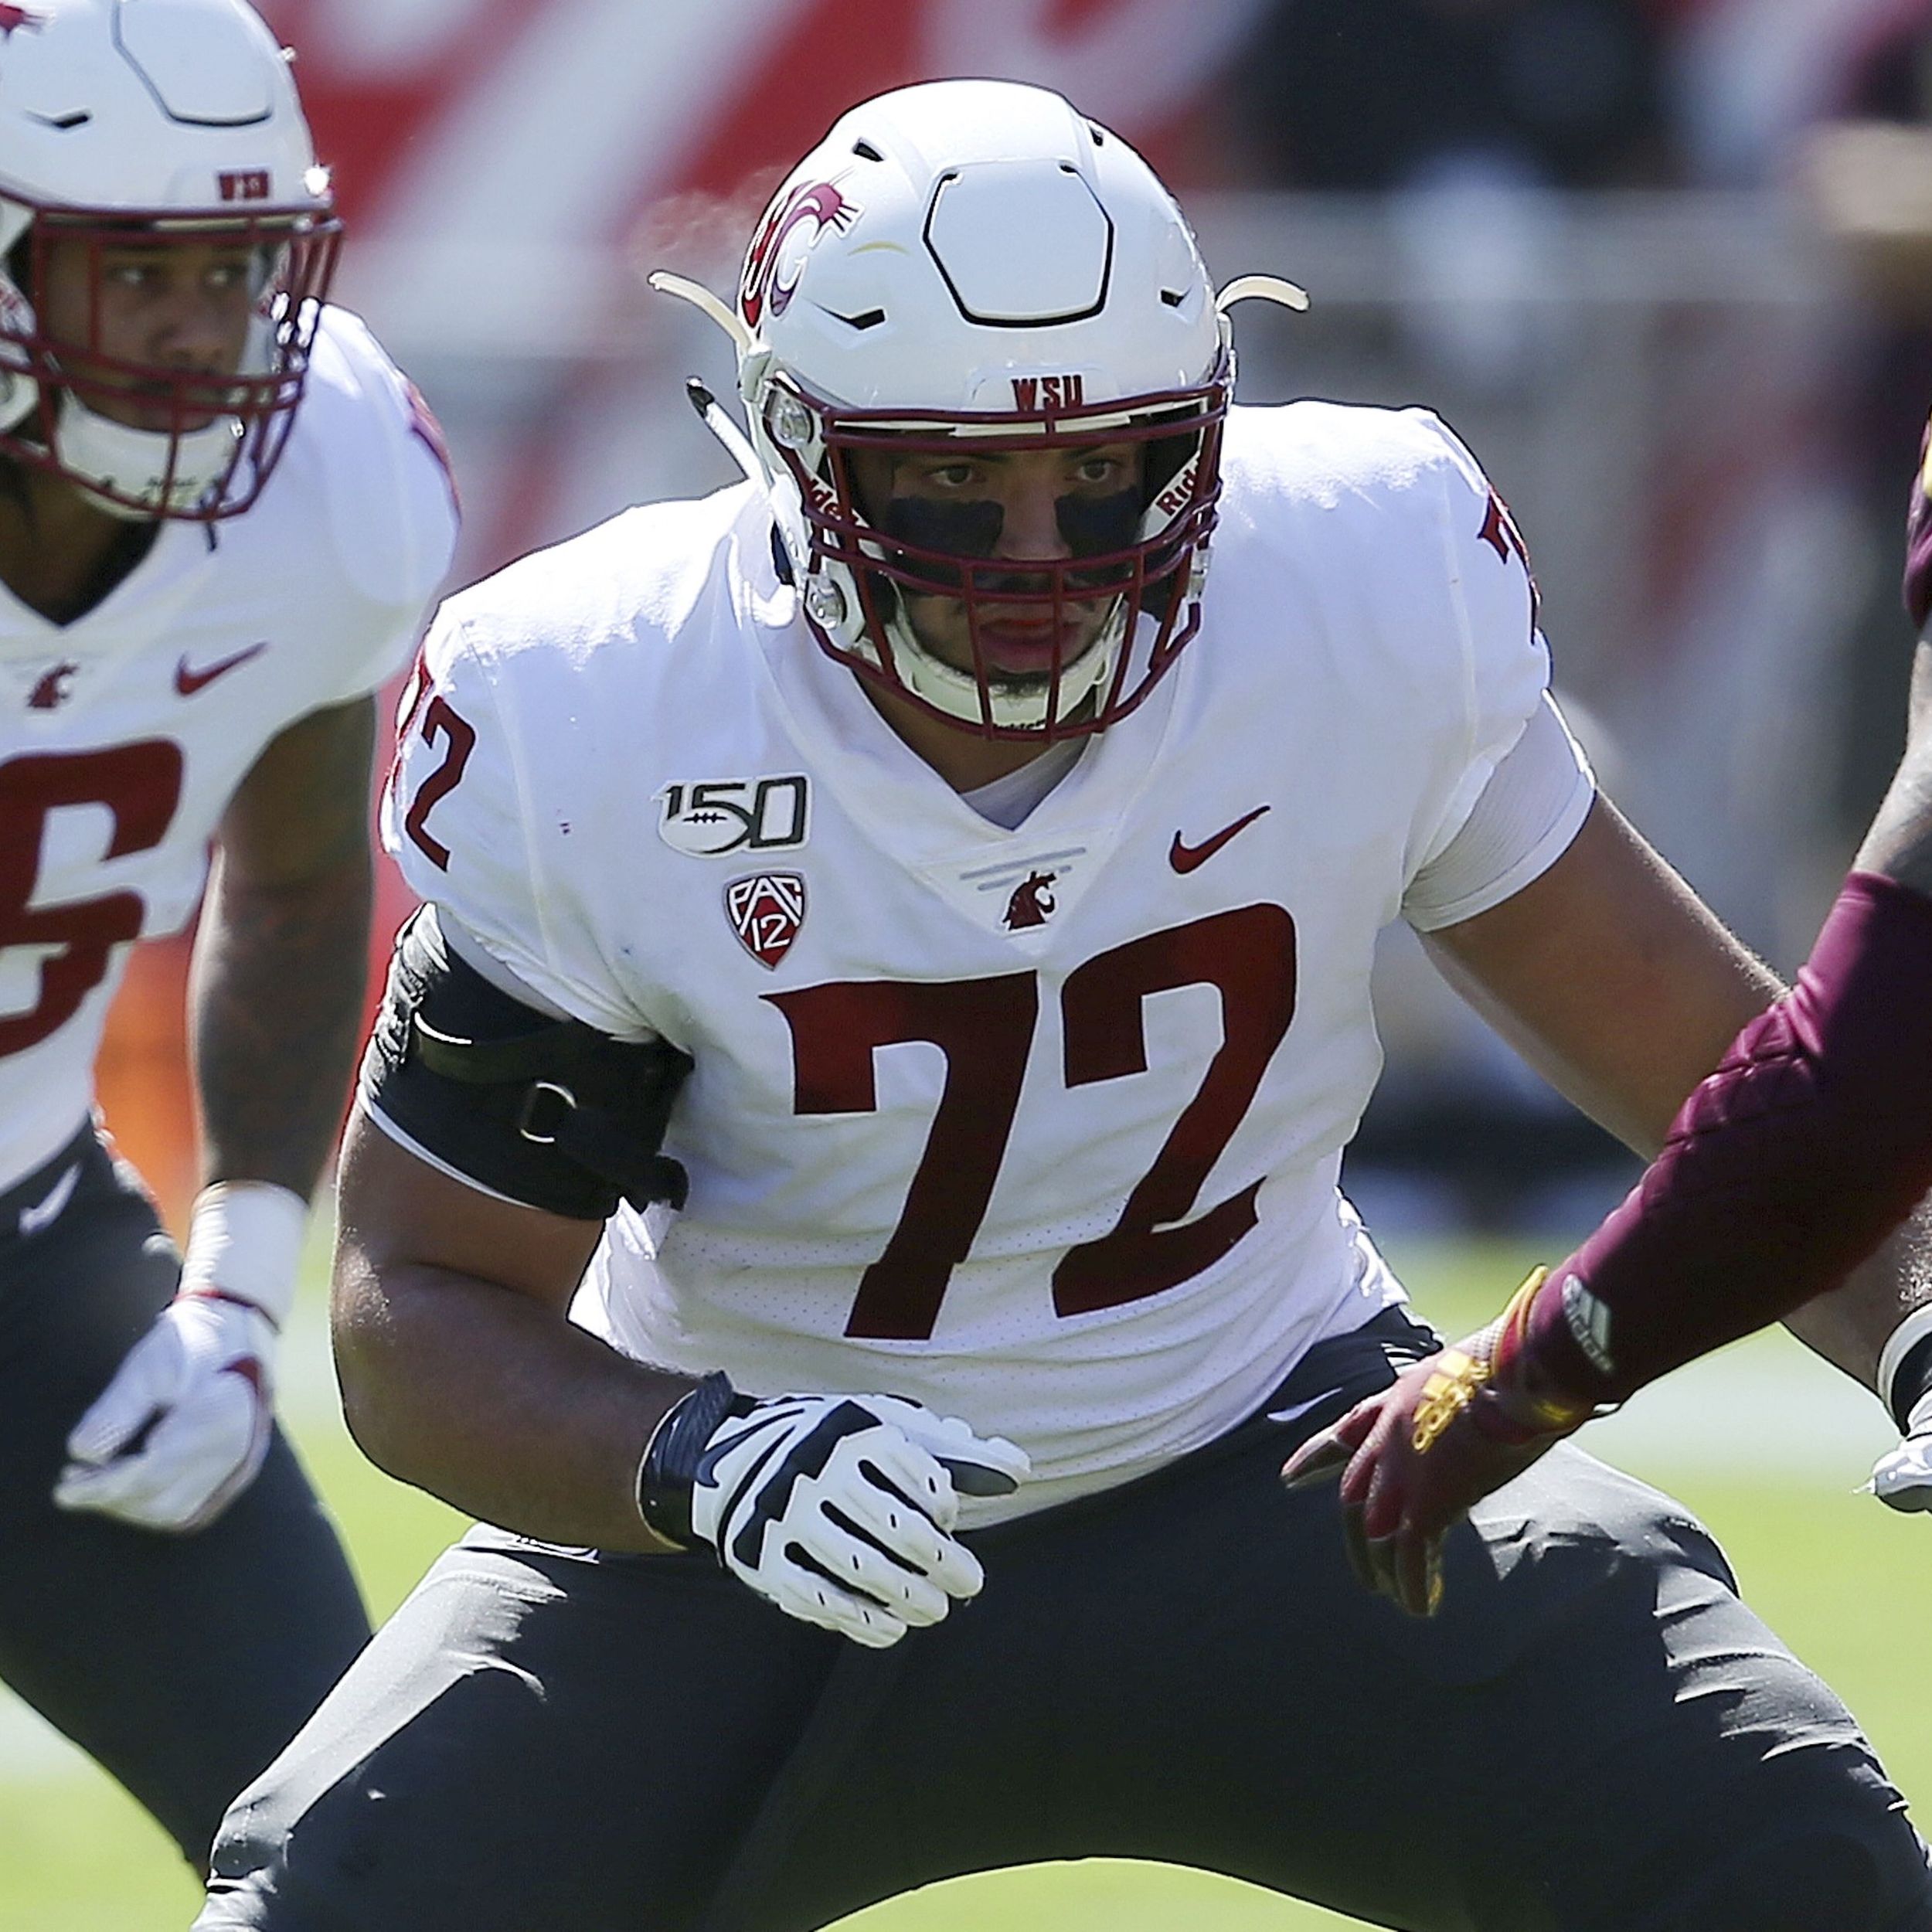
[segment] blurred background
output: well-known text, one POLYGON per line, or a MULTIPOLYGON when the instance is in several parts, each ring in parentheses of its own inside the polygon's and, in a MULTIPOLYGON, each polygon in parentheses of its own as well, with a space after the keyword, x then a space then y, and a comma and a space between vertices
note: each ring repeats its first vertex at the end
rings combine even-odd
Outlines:
MULTIPOLYGON (((1783 970, 1801 958, 1898 747, 1910 638, 1896 596, 1902 505, 1932 386, 1932 0, 265 0, 264 11, 298 50, 300 84, 351 226, 342 298, 365 311, 447 427, 468 512, 459 582, 644 498, 714 488, 734 474, 682 400, 686 373, 729 381, 726 345, 701 318, 644 287, 643 270, 670 266, 730 292, 749 226, 778 179, 850 101, 914 79, 981 73, 1050 83, 1140 145, 1189 209, 1216 277, 1267 270, 1311 289, 1311 314, 1240 311, 1241 393, 1250 402, 1312 395, 1437 408, 1484 461, 1529 539, 1563 697, 1614 796, 1738 932, 1783 970)), ((1380 962, 1389 1075, 1351 1161, 1350 1186, 1384 1228, 1566 1230, 1594 1216, 1629 1178, 1621 1152, 1563 1107, 1438 985, 1403 932, 1380 962)), ((185 945, 154 949, 123 997, 105 1072, 110 1117, 175 1209, 192 1192, 180 1034, 185 945)), ((383 940, 403 910, 391 879, 383 940)))
MULTIPOLYGON (((641 280, 662 265, 730 291, 749 227, 778 179, 850 102, 913 80, 978 73, 1049 83, 1139 145, 1189 209, 1216 279, 1263 270, 1306 285, 1312 312, 1239 311, 1243 397, 1429 403, 1463 434, 1512 505, 1536 560, 1560 695, 1612 794, 1736 930, 1783 971, 1801 960, 1897 752, 1911 638, 1897 596, 1904 505, 1932 377, 1932 0, 259 0, 299 55, 298 79, 351 228, 340 297, 366 314, 444 423, 468 512, 459 583, 648 497, 699 492, 735 477, 682 397, 687 373, 729 386, 724 338, 641 280)), ((1875 1404, 1779 1338, 1761 1338, 1647 1394, 1590 1442, 1677 1490, 1713 1520, 1767 1617, 1849 1696, 1909 1792, 1932 1790, 1932 1699, 1896 1645, 1927 1577, 1926 1528, 1846 1497, 1888 1431, 1875 1404)), ((1628 1185, 1629 1160, 1567 1111, 1438 985, 1412 941, 1393 933, 1377 968, 1389 1074, 1349 1163, 1348 1184, 1432 1317, 1452 1331, 1488 1311, 1533 1253, 1558 1252, 1628 1185)), ((0 1923, 63 1932, 186 1923, 192 1891, 132 1808, 0 1697, 0 1923)), ((286 1409, 383 1611, 453 1527, 448 1513, 374 1475, 341 1437, 320 1330, 318 1263, 292 1349, 286 1409)), ((104 1082, 112 1124, 178 1216, 194 1183, 180 1031, 185 942, 143 957, 117 1010, 104 1082)), ((1255 1898, 1171 1900, 1141 1872, 1113 1891, 1094 1876, 1020 1912, 975 1894, 895 1926, 1311 1927, 1335 1922, 1255 1898)), ((406 908, 388 876, 382 942, 406 908)))

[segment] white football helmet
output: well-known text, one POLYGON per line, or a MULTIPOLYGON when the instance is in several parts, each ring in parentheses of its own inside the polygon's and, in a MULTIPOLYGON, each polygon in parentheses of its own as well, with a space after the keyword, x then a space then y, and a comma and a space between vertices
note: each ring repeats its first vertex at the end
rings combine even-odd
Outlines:
POLYGON ((56 471, 118 515, 212 520, 244 511, 260 493, 291 427, 339 238, 325 171, 318 169, 284 49, 244 0, 0 0, 0 452, 16 462, 56 471), (98 338, 103 255, 131 243, 146 249, 238 243, 253 252, 254 311, 240 369, 219 375, 117 359, 98 338), (50 251, 57 243, 87 250, 93 322, 88 340, 52 340, 35 305, 50 251), (142 427, 116 420, 117 397, 138 396, 142 427))
POLYGON ((1134 709, 1192 635, 1219 485, 1220 441, 1234 377, 1226 301, 1248 293, 1304 305, 1299 291, 1264 277, 1245 277, 1217 301, 1189 226, 1167 190, 1134 150, 1048 90, 996 80, 947 80, 895 90, 849 111, 784 183, 753 233, 733 311, 692 283, 660 274, 654 284, 696 303, 734 336, 750 446, 714 406, 706 418, 768 494, 805 619, 822 648, 862 676, 982 736, 1043 740, 1098 730, 1134 709), (994 560, 998 516, 940 536, 921 521, 885 526, 868 517, 854 484, 855 452, 957 452, 963 438, 987 454, 1133 440, 1145 447, 1138 498, 1088 518, 1061 505, 1066 560, 994 560), (1003 678, 989 668, 980 626, 1005 607, 1051 598, 1057 634, 1088 640, 1044 674, 1003 678), (923 648, 904 614, 902 592, 957 599, 966 609, 975 668, 953 667, 923 648), (1107 606, 1100 628, 1063 624, 1068 606, 1107 606))

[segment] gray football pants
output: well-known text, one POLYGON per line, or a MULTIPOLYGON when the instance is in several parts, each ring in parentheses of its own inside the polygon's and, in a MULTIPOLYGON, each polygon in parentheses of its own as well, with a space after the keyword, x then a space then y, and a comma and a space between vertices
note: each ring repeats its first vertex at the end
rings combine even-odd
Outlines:
POLYGON ((1348 1570, 1332 1493, 1283 1492, 1276 1473, 1287 1449, 1426 1343, 1393 1315, 1311 1352, 1270 1406, 1330 1396, 1287 1430, 1260 1419, 1154 1478, 974 1536, 988 1577, 982 1597, 882 1653, 787 1619, 702 1556, 594 1559, 481 1530, 446 1555, 224 1826, 199 1932, 770 1932, 812 1927, 923 1882, 992 1866, 1097 1855, 1141 1856, 1223 1871, 1382 1925, 1437 1932, 1923 1932, 1932 1923, 1926 1852, 1852 1719, 1744 1607, 1709 1535, 1669 1500, 1564 1445, 1490 1502, 1451 1540, 1443 1612, 1417 1622, 1360 1590, 1348 1570))
POLYGON ((114 1165, 90 1131, 0 1200, 0 1678, 116 1777, 159 1821, 200 1869, 226 1804, 287 1742, 368 1637, 367 1617, 337 1537, 278 1430, 260 1475, 216 1523, 197 1535, 175 1537, 53 1507, 49 1495, 64 1462, 66 1436, 175 1289, 179 1262, 138 1183, 114 1165), (77 1162, 80 1170, 66 1206, 49 1225, 22 1236, 19 1211, 42 1200, 77 1162))

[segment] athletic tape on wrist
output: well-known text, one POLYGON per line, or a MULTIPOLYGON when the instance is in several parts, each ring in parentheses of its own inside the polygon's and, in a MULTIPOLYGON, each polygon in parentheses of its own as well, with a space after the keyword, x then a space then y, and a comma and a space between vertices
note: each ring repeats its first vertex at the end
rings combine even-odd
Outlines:
POLYGON ((1909 1433, 1913 1412, 1932 1386, 1932 1303, 1913 1309, 1894 1329, 1882 1349, 1876 1375, 1878 1391, 1902 1434, 1909 1433))
POLYGON ((247 1301, 279 1329, 285 1321, 293 1301, 306 1229, 308 1203, 291 1191, 276 1184, 257 1180, 219 1182, 202 1191, 194 1205, 179 1292, 191 1295, 218 1289, 226 1298, 247 1301))

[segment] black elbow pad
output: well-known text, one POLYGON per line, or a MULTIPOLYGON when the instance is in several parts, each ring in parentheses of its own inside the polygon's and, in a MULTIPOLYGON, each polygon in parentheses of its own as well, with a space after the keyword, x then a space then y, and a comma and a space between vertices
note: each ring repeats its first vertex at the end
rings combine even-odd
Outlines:
POLYGON ((639 1209, 660 1200, 681 1207, 686 1184, 683 1168, 659 1151, 674 1098, 693 1062, 668 1042, 621 1043, 576 1019, 555 1019, 505 993, 449 951, 434 919, 417 913, 399 934, 383 1002, 362 1063, 360 1087, 365 1103, 428 1153, 483 1186, 523 1204, 572 1219, 603 1221, 623 1198, 639 1209))

